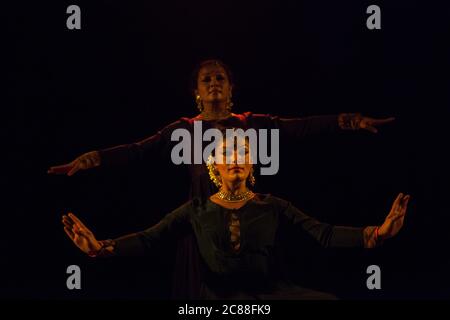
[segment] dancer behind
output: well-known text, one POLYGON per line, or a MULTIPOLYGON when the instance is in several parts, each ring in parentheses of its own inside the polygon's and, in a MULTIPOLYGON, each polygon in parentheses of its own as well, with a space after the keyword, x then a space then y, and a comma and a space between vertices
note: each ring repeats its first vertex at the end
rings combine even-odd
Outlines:
MULTIPOLYGON (((230 128, 279 129, 281 139, 297 140, 307 136, 323 132, 332 132, 340 130, 355 130, 362 129, 377 133, 376 127, 394 120, 393 118, 379 120, 355 114, 345 114, 326 116, 318 116, 302 118, 285 119, 274 116, 246 112, 242 114, 236 114, 231 112, 233 104, 232 95, 234 85, 231 71, 224 63, 218 60, 206 60, 199 64, 193 73, 191 87, 200 113, 193 118, 183 118, 167 126, 153 136, 138 142, 86 153, 67 164, 51 167, 47 172, 51 174, 65 174, 71 176, 81 170, 85 170, 97 167, 112 167, 130 164, 137 160, 152 160, 157 155, 170 154, 174 143, 170 140, 172 132, 176 129, 183 128, 189 130, 193 136, 193 121, 202 121, 203 131, 212 128, 230 128)), ((188 165, 191 177, 191 197, 201 196, 207 197, 214 193, 215 189, 209 180, 205 165, 188 165)))

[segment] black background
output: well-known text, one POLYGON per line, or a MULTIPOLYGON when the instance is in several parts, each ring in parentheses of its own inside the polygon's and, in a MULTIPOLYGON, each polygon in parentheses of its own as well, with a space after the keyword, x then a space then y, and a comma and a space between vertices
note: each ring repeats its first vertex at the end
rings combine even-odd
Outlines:
POLYGON ((183 170, 157 160, 127 168, 83 172, 72 177, 46 175, 47 167, 68 162, 83 152, 140 140, 182 116, 196 116, 195 102, 189 91, 190 74, 196 63, 204 58, 217 57, 229 64, 236 77, 235 112, 251 111, 290 117, 358 112, 375 117, 396 116, 395 122, 380 129, 379 134, 347 132, 314 137, 292 144, 282 152, 279 175, 271 177, 258 177, 257 191, 268 192, 291 201, 308 214, 330 223, 359 226, 382 223, 398 191, 412 195, 404 228, 398 236, 376 250, 326 250, 299 246, 299 255, 293 269, 301 284, 352 299, 448 298, 450 294, 448 268, 449 220, 447 202, 449 172, 446 152, 449 111, 449 11, 441 2, 409 1, 293 1, 275 2, 261 0, 240 2, 141 1, 137 3, 106 1, 38 3, 19 2, 5 8, 8 31, 6 49, 7 95, 2 120, 5 137, 4 194, 2 223, 0 295, 7 298, 167 298, 170 294, 174 247, 170 243, 161 251, 145 259, 91 260, 76 249, 63 232, 60 215, 72 210, 101 238, 116 237, 151 225, 188 198, 188 178, 183 170), (372 264, 380 265, 382 273, 382 290, 374 292, 366 288, 366 267, 372 264), (80 265, 82 272, 82 290, 69 291, 66 287, 66 267, 72 264, 80 265), (79 4, 82 12, 82 30, 68 30, 66 9, 69 4, 79 4), (382 30, 368 30, 366 8, 371 4, 379 4, 382 12, 382 30))

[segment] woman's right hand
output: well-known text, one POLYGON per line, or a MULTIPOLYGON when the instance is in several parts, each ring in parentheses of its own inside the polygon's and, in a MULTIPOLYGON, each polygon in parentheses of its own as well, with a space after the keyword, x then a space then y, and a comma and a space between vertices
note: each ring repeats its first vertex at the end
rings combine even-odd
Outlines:
POLYGON ((64 230, 69 237, 80 250, 87 254, 91 254, 93 252, 98 252, 102 246, 99 241, 97 241, 93 233, 73 214, 69 213, 68 215, 64 215, 62 221, 64 225, 64 230))
POLYGON ((85 170, 100 166, 101 162, 101 158, 98 151, 91 151, 80 156, 71 162, 67 164, 56 166, 50 167, 47 173, 50 174, 66 174, 69 176, 71 176, 80 170, 85 170))

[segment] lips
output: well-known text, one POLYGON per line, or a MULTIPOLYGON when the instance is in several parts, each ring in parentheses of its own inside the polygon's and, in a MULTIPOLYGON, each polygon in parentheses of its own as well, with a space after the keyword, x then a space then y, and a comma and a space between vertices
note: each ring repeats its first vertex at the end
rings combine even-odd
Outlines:
POLYGON ((229 171, 236 170, 243 170, 243 168, 241 167, 236 166, 231 168, 230 167, 229 171))

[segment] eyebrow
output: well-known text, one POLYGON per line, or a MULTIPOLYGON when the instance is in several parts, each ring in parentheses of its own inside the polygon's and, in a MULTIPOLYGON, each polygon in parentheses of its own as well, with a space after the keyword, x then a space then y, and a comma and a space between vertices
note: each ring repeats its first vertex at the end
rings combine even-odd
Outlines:
POLYGON ((224 72, 213 72, 211 73, 200 73, 200 76, 208 76, 214 74, 222 75, 226 75, 226 73, 224 72))
POLYGON ((239 150, 244 149, 248 150, 251 148, 247 145, 239 145, 241 146, 227 147, 229 146, 225 147, 224 145, 223 150, 239 150))

